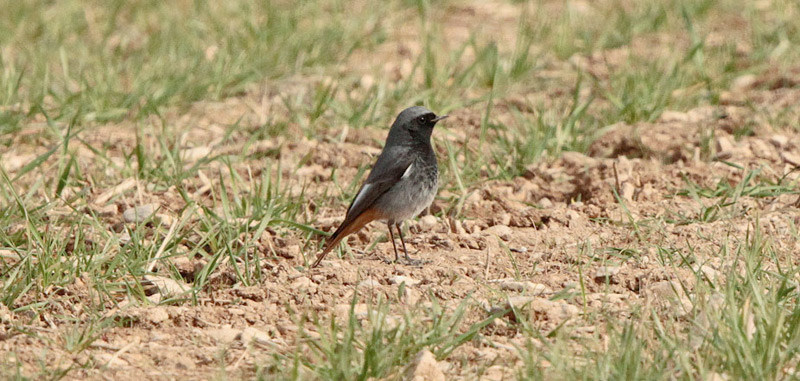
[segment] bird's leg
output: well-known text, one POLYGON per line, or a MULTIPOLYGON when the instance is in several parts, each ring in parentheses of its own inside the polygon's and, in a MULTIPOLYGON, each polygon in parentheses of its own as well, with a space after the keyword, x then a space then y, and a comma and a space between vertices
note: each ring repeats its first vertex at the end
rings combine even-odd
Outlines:
POLYGON ((419 266, 431 262, 428 260, 412 259, 408 254, 404 240, 402 229, 402 222, 397 222, 396 227, 400 235, 401 241, 405 255, 405 259, 408 265, 415 266, 419 266))
MULTIPOLYGON (((393 233, 392 228, 393 223, 391 221, 387 223, 387 224, 394 250, 395 256, 395 262, 397 262, 399 258, 397 249, 393 233)), ((402 239, 402 231, 401 233, 401 241, 402 239)))
POLYGON ((405 255, 405 259, 410 263, 412 263, 413 262, 411 258, 409 257, 404 240, 404 238, 402 230, 402 221, 395 223, 395 225, 399 233, 403 249, 405 255))

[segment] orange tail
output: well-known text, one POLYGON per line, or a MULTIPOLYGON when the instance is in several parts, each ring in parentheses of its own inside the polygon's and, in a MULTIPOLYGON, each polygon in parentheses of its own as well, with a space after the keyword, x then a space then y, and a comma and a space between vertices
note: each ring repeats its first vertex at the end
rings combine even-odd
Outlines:
POLYGON ((317 267, 328 253, 334 249, 339 244, 342 239, 351 234, 358 231, 368 223, 376 219, 380 218, 374 209, 368 209, 349 223, 346 219, 337 229, 327 242, 322 252, 318 255, 311 268, 317 267))

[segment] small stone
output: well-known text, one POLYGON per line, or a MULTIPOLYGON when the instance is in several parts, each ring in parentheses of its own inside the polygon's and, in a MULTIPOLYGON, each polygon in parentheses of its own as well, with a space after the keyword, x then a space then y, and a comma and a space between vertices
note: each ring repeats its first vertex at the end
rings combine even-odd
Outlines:
POLYGON ((685 122, 689 121, 689 116, 687 113, 669 110, 664 110, 659 118, 660 121, 665 123, 674 122, 685 122))
POLYGON ((12 322, 13 318, 11 311, 3 304, 0 304, 0 322, 4 323, 8 323, 12 322))
POLYGON ((518 377, 514 369, 510 368, 500 365, 493 365, 488 368, 482 375, 480 379, 488 381, 501 381, 515 379, 518 377))
POLYGON ((297 332, 298 328, 294 323, 290 322, 283 322, 278 324, 276 328, 281 335, 285 336, 289 335, 293 335, 297 332))
POLYGON ((359 283, 358 286, 360 288, 372 288, 379 287, 380 283, 377 281, 373 279, 369 278, 359 283))
POLYGON ((530 305, 531 310, 534 312, 533 316, 539 316, 544 315, 549 321, 560 322, 570 319, 576 316, 580 313, 580 309, 573 305, 567 303, 563 300, 553 301, 543 298, 535 298, 530 305))
POLYGON ((133 223, 140 223, 148 218, 158 209, 159 205, 157 204, 147 204, 127 209, 123 213, 123 218, 126 222, 133 223))
POLYGON ((558 323, 578 315, 580 311, 578 307, 568 304, 564 300, 552 301, 546 298, 536 297, 519 296, 515 297, 510 297, 504 305, 492 307, 489 312, 493 314, 501 313, 503 311, 510 311, 505 315, 512 320, 518 319, 513 310, 521 311, 529 310, 534 319, 544 319, 558 323))
POLYGON ((719 272, 715 269, 708 265, 701 265, 697 264, 692 267, 696 273, 702 273, 709 281, 713 282, 717 280, 719 272))
POLYGON ((162 296, 179 295, 191 288, 187 285, 170 278, 150 275, 146 275, 143 277, 144 283, 142 284, 151 286, 155 288, 156 292, 149 293, 148 296, 159 292, 162 296))
POLYGON ((788 138, 783 135, 778 134, 774 135, 769 138, 769 142, 778 148, 782 148, 787 146, 789 142, 788 138))
POLYGON ((110 204, 108 205, 97 205, 93 206, 93 209, 97 214, 105 216, 112 216, 117 214, 118 212, 118 208, 116 204, 110 204))
POLYGON ((208 156, 212 151, 210 147, 200 146, 202 147, 196 147, 188 149, 182 151, 180 155, 181 159, 185 162, 191 163, 199 160, 208 156))
POLYGON ((163 307, 154 307, 146 308, 143 318, 147 321, 153 324, 159 324, 169 319, 169 315, 163 307))
POLYGON ((406 276, 398 275, 396 275, 389 278, 389 283, 395 285, 405 284, 407 286, 414 286, 420 283, 420 281, 414 279, 406 276))
POLYGON ((417 305, 422 297, 422 293, 414 288, 405 288, 403 295, 401 296, 401 300, 404 304, 412 306, 417 305))
POLYGON ((454 230, 454 234, 455 233, 462 236, 467 235, 467 233, 463 226, 461 221, 459 220, 454 220, 453 226, 454 230))
POLYGON ((511 239, 512 232, 511 228, 505 225, 494 225, 482 231, 481 235, 487 236, 491 236, 493 235, 498 237, 505 241, 507 241, 511 239))
POLYGON ((243 333, 240 330, 231 328, 229 325, 221 328, 215 329, 204 329, 203 332, 218 343, 223 343, 225 344, 230 343, 237 339, 243 333))
POLYGON ((567 217, 569 221, 568 226, 572 228, 580 227, 584 226, 588 223, 588 219, 582 214, 574 210, 570 209, 566 213, 567 217))
POLYGON ((168 228, 171 227, 174 222, 174 218, 171 216, 167 214, 161 213, 156 214, 156 216, 161 223, 163 225, 168 228))
POLYGON ((575 151, 562 152, 562 156, 561 160, 567 165, 575 168, 582 169, 595 167, 599 164, 598 160, 594 158, 575 151))
POLYGON ((325 168, 318 164, 312 164, 310 165, 306 165, 302 167, 296 171, 296 175, 300 177, 307 177, 316 180, 321 180, 325 178, 327 172, 325 168))
POLYGON ((194 369, 196 365, 194 361, 190 356, 186 354, 180 353, 171 360, 174 361, 176 369, 187 370, 194 369))
POLYGON ((315 293, 318 287, 317 284, 307 277, 301 276, 294 280, 290 286, 294 290, 300 292, 304 292, 315 293))
POLYGON ((127 231, 128 230, 124 231, 120 234, 119 239, 120 244, 125 245, 131 242, 132 237, 131 237, 129 232, 127 231))
POLYGON ((438 222, 436 217, 432 215, 425 215, 419 219, 419 227, 423 229, 431 229, 435 228, 438 222))
POLYGON ((427 350, 423 350, 417 354, 412 362, 406 370, 403 379, 406 381, 444 381, 446 379, 433 354, 427 350))
POLYGON ((550 198, 544 197, 539 200, 539 204, 542 208, 549 209, 553 207, 553 202, 549 199, 550 198))
POLYGON ((483 197, 479 191, 474 191, 466 198, 465 202, 469 205, 477 203, 483 200, 483 197))
POLYGON ((272 343, 271 337, 268 333, 253 327, 248 327, 243 330, 239 336, 241 342, 246 345, 250 344, 254 344, 262 346, 267 346, 272 343))
POLYGON ((616 266, 601 266, 596 269, 594 279, 599 282, 612 281, 612 278, 620 272, 620 267, 616 266))
POLYGON ((661 281, 652 284, 647 287, 644 292, 647 302, 655 306, 660 307, 679 317, 684 315, 691 311, 693 306, 685 292, 682 285, 677 281, 661 281))
POLYGON ((501 213, 498 219, 496 220, 500 222, 500 223, 495 225, 506 225, 506 226, 510 225, 511 219, 511 215, 508 213, 501 213))
POLYGON ((285 247, 280 247, 275 251, 280 257, 288 259, 292 259, 296 258, 300 256, 301 250, 300 246, 295 244, 296 245, 289 245, 285 247))
POLYGON ((731 91, 738 91, 747 90, 753 88, 757 81, 757 77, 752 74, 748 74, 737 77, 733 80, 731 84, 731 91))
POLYGON ((774 152, 767 143, 760 139, 750 139, 751 150, 755 156, 761 158, 770 159, 774 157, 774 152))
POLYGON ((730 156, 734 150, 734 145, 730 138, 726 136, 720 136, 717 140, 718 149, 719 151, 718 155, 722 155, 726 154, 730 156))
POLYGON ((185 256, 177 256, 172 260, 173 264, 183 278, 185 280, 190 282, 194 280, 195 268, 195 264, 192 260, 185 256))
POLYGON ((635 186, 630 182, 625 182, 627 183, 622 184, 621 195, 624 200, 629 201, 627 202, 633 201, 633 197, 635 193, 635 186))
POLYGON ((327 278, 325 276, 317 274, 318 275, 313 275, 311 278, 312 281, 317 284, 320 284, 326 281, 327 278))
POLYGON ((364 303, 358 303, 354 305, 348 304, 337 304, 334 308, 334 316, 341 321, 347 321, 349 316, 352 308, 353 316, 359 320, 367 319, 369 311, 369 306, 364 303))
POLYGON ((537 295, 546 293, 550 293, 551 291, 548 287, 542 284, 539 284, 527 281, 503 280, 499 282, 499 284, 501 289, 507 291, 522 292, 524 291, 534 295, 537 295))
POLYGON ((800 167, 800 156, 791 152, 786 151, 782 151, 781 156, 785 162, 797 167, 800 167))
POLYGON ((361 77, 360 81, 360 86, 365 89, 369 89, 370 88, 374 85, 375 81, 373 76, 369 74, 366 74, 361 77))

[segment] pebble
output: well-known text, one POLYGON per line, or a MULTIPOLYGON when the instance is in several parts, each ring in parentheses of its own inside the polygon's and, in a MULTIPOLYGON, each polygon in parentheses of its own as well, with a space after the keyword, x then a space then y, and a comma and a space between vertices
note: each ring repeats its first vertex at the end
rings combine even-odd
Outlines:
POLYGON ((318 288, 317 284, 307 277, 302 276, 295 279, 290 286, 294 290, 301 292, 307 292, 312 293, 316 292, 317 288, 318 288))
POLYGON ((414 358, 406 370, 403 380, 408 381, 442 381, 446 380, 444 374, 434 356, 429 350, 422 350, 414 358))
POLYGON ((488 381, 499 381, 515 379, 517 378, 517 374, 515 370, 511 368, 505 366, 499 365, 493 365, 488 368, 482 375, 480 379, 488 381))
POLYGON ((379 287, 380 283, 377 281, 373 279, 369 278, 359 283, 358 286, 359 288, 366 287, 370 288, 379 287))
POLYGON ((203 332, 208 336, 217 342, 226 344, 232 342, 237 339, 241 335, 241 331, 237 329, 232 328, 228 325, 217 329, 204 329, 203 332))
POLYGON ((465 200, 467 205, 475 204, 483 200, 483 197, 479 191, 473 191, 465 200))
POLYGON ((495 235, 505 241, 507 241, 511 239, 512 232, 511 228, 505 225, 494 225, 482 231, 481 234, 487 236, 495 235))
POLYGON ((363 303, 358 303, 352 306, 349 304, 338 304, 334 306, 334 315, 341 321, 347 321, 352 307, 354 317, 360 320, 364 319, 368 317, 369 308, 367 304, 363 303))
POLYGON ((156 216, 162 225, 163 225, 168 228, 172 226, 175 222, 173 217, 167 214, 161 213, 157 213, 156 216))
POLYGON ((202 146, 200 147, 196 147, 187 149, 182 151, 180 155, 181 159, 185 162, 191 163, 199 160, 203 158, 208 156, 212 150, 208 147, 202 146))
POLYGON ((695 264, 692 268, 696 273, 702 273, 709 281, 714 282, 717 280, 719 273, 716 269, 708 265, 695 264))
POLYGON ((421 217, 419 220, 419 226, 424 229, 430 229, 435 228, 438 222, 436 217, 432 215, 428 215, 421 217))
POLYGON ((661 281, 652 284, 647 287, 644 292, 647 302, 655 306, 663 308, 678 317, 686 315, 692 309, 693 305, 684 291, 682 285, 677 281, 661 281))
POLYGON ((164 296, 181 294, 190 288, 188 285, 182 283, 177 281, 170 278, 150 275, 146 275, 143 277, 144 281, 157 288, 160 293, 164 296))
POLYGON ((752 74, 748 74, 737 77, 733 80, 731 84, 731 91, 739 91, 751 89, 755 85, 757 81, 757 77, 752 74))
POLYGON ((263 346, 271 344, 271 338, 268 333, 253 327, 248 327, 243 330, 239 336, 240 341, 244 344, 247 345, 252 343, 263 346))
POLYGON ((169 319, 169 315, 163 307, 159 307, 151 307, 145 310, 144 319, 149 322, 153 324, 159 324, 169 319))
POLYGON ((546 286, 542 284, 535 283, 527 281, 503 280, 499 282, 500 289, 508 291, 521 292, 525 291, 535 295, 547 293, 552 291, 546 286))
POLYGON ((800 167, 800 156, 791 152, 786 151, 782 151, 784 152, 781 152, 781 157, 782 157, 784 161, 797 167, 800 167))
POLYGON ((506 303, 500 306, 495 306, 490 309, 490 313, 494 314, 509 310, 506 316, 513 320, 518 319, 512 308, 518 311, 525 310, 529 310, 533 312, 532 316, 538 319, 543 318, 558 323, 576 316, 580 313, 580 309, 573 305, 567 303, 563 300, 553 301, 540 297, 517 296, 508 298, 506 303))
POLYGON ((146 204, 135 207, 129 208, 123 212, 123 217, 124 221, 131 223, 138 223, 143 221, 150 217, 156 210, 160 206, 157 204, 146 204))
POLYGON ((453 227, 454 231, 453 232, 457 234, 462 236, 467 235, 467 233, 463 226, 462 222, 459 220, 454 220, 453 223, 453 227))
POLYGON ((596 269, 594 279, 601 282, 610 281, 612 280, 612 277, 616 276, 620 271, 620 267, 616 266, 601 266, 596 269))
POLYGON ((190 259, 186 256, 178 256, 173 258, 172 262, 175 267, 184 279, 191 281, 194 279, 195 269, 195 263, 190 259))
POLYGON ((398 275, 396 275, 389 278, 389 283, 397 285, 404 284, 407 286, 414 286, 420 283, 420 281, 414 279, 406 276, 398 275))
POLYGON ((778 134, 774 135, 769 138, 769 142, 778 148, 782 148, 788 145, 789 140, 786 136, 778 134))
POLYGON ((633 197, 635 193, 635 185, 630 182, 626 182, 622 185, 621 194, 622 198, 628 202, 633 201, 633 197))

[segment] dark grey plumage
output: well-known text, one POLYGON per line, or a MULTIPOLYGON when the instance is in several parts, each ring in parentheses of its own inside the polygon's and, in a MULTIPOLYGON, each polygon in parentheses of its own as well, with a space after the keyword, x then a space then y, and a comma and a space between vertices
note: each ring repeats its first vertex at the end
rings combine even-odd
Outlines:
MULTIPOLYGON (((414 217, 431 204, 438 188, 438 168, 435 154, 430 141, 433 129, 437 122, 448 116, 437 117, 432 111, 420 106, 406 108, 398 115, 389 132, 384 148, 367 178, 348 209, 345 219, 329 239, 312 267, 316 267, 326 255, 346 236, 360 229, 366 224, 374 220, 386 220, 394 243, 393 226, 399 231, 406 259, 411 260, 406 252, 401 227, 402 221, 414 217)), ((395 245, 395 259, 398 260, 397 249, 395 245)))

